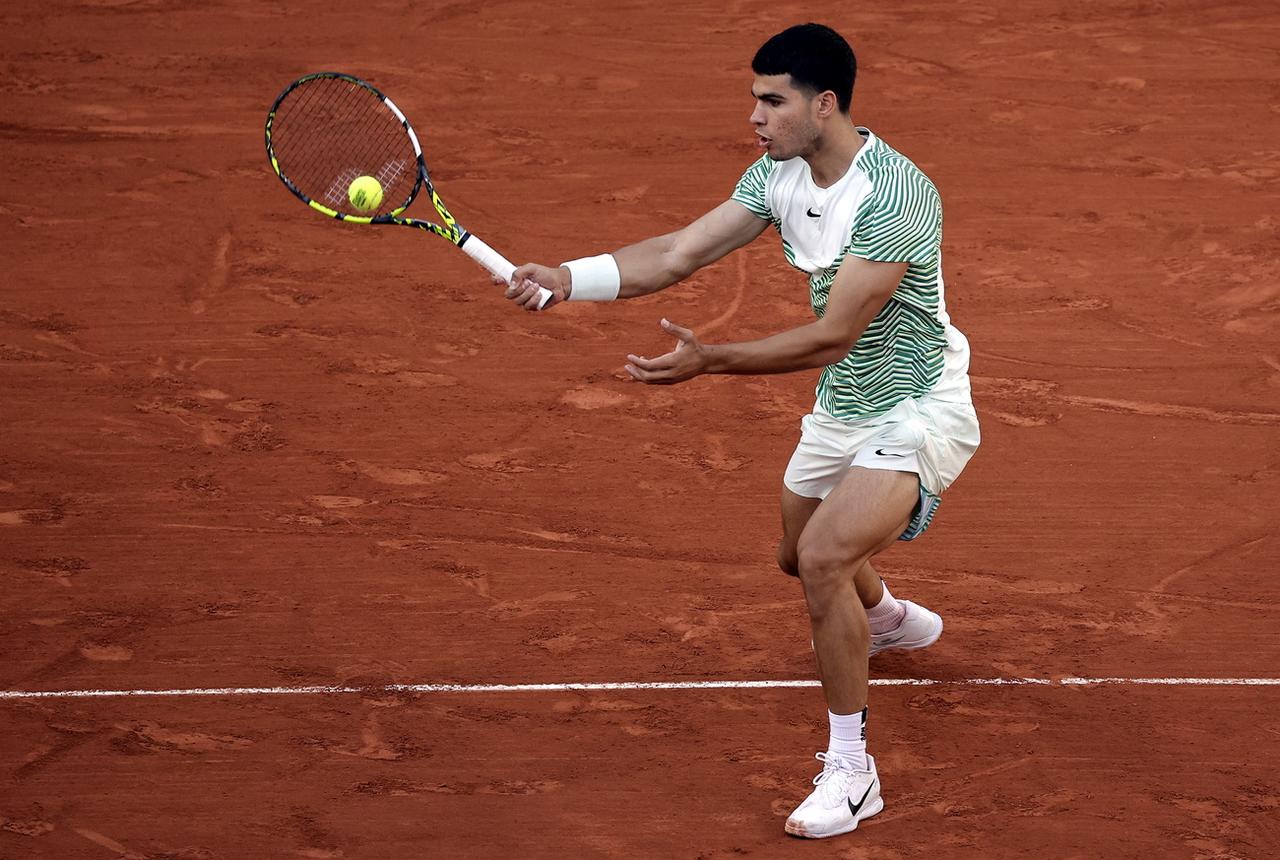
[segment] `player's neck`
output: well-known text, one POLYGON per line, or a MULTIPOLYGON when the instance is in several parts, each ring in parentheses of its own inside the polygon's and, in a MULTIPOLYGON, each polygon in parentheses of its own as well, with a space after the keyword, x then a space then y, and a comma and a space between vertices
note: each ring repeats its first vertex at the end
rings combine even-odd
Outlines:
POLYGON ((848 122, 832 123, 832 127, 820 139, 813 153, 804 156, 804 160, 808 163, 813 181, 821 188, 830 187, 848 172, 849 168, 865 141, 854 125, 848 122))

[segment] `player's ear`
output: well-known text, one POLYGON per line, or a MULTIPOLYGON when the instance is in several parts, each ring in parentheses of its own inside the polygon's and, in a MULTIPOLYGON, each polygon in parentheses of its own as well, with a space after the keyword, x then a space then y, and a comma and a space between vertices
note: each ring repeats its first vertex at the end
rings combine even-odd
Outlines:
POLYGON ((824 119, 829 117, 838 111, 838 100, 833 91, 827 90, 818 94, 817 99, 817 106, 818 116, 824 119))

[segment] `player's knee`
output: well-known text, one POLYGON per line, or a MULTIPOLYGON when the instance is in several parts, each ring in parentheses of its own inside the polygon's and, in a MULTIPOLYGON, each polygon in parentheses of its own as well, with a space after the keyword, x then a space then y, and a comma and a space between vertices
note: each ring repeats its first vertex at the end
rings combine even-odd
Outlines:
POLYGON ((780 570, 789 576, 795 577, 799 577, 799 568, 795 548, 785 544, 780 544, 777 551, 777 563, 780 570))
POLYGON ((855 547, 845 546, 833 541, 817 539, 803 542, 797 552, 797 574, 804 588, 811 615, 824 613, 828 605, 847 596, 847 592, 852 586, 852 574, 867 556, 855 547))
POLYGON ((805 589, 806 595, 812 605, 816 598, 820 602, 827 594, 837 589, 846 563, 843 553, 826 541, 811 541, 799 547, 797 553, 797 574, 805 589))

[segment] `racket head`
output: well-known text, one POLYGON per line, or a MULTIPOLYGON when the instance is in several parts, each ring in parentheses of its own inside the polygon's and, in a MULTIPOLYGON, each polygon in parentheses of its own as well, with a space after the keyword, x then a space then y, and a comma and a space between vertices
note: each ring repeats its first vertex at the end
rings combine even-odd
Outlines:
POLYGON ((286 87, 271 105, 264 130, 268 157, 274 171, 289 191, 314 209, 330 217, 357 223, 404 223, 398 216, 410 205, 425 183, 430 188, 418 138, 401 110, 379 90, 359 78, 341 72, 319 72, 303 76, 286 87), (378 207, 358 209, 348 195, 351 183, 360 176, 373 176, 382 187, 383 195, 378 207))

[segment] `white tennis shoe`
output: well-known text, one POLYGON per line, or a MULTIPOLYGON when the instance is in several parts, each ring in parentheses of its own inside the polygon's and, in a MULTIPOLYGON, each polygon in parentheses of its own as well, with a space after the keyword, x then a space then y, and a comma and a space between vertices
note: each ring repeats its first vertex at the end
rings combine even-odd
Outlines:
POLYGON ((815 757, 824 764, 822 772, 813 780, 816 788, 796 809, 786 821, 785 830, 788 834, 806 838, 825 838, 853 831, 863 821, 881 812, 884 806, 874 759, 867 755, 868 770, 856 770, 844 759, 835 753, 819 752, 815 757))
POLYGON ((891 649, 911 650, 925 648, 936 642, 943 632, 943 621, 940 615, 910 601, 899 599, 906 611, 903 621, 893 630, 871 636, 869 656, 891 649))

